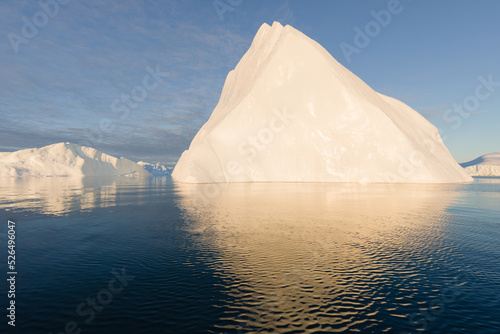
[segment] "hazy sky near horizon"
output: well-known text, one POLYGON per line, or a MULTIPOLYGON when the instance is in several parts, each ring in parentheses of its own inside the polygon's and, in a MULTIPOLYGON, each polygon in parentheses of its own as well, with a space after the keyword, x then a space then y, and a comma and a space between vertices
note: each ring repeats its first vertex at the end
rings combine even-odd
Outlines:
POLYGON ((440 129, 446 145, 457 161, 467 161, 486 153, 500 151, 500 38, 500 1, 467 1, 445 0, 437 2, 412 0, 390 1, 297 1, 230 0, 156 1, 41 0, 37 1, 0 1, 0 151, 10 151, 68 141, 94 147, 106 153, 138 160, 175 162, 216 106, 226 76, 246 51, 261 24, 275 21, 293 26, 318 42, 340 62, 377 91, 401 100, 419 112, 440 129), (390 19, 386 16, 375 17, 382 11, 391 13, 390 19), (364 40, 359 31, 368 36, 364 40))

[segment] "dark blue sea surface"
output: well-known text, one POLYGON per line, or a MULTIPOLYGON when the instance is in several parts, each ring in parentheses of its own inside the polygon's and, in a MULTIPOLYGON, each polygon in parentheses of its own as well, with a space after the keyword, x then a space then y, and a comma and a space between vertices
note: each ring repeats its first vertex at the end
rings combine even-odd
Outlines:
POLYGON ((280 183, 207 184, 195 185, 179 184, 165 178, 124 178, 33 178, 0 180, 1 247, 3 256, 0 302, 2 312, 0 332, 20 333, 381 333, 500 333, 500 178, 476 178, 472 184, 425 185, 280 183), (7 219, 16 222, 16 327, 7 326, 7 219))

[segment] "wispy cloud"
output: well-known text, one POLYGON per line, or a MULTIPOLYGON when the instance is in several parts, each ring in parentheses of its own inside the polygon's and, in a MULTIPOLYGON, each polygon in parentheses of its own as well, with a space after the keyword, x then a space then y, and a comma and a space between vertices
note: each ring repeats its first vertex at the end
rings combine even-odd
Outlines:
MULTIPOLYGON (((0 111, 3 134, 0 138, 0 148, 9 150, 44 145, 59 141, 84 141, 86 129, 97 129, 103 117, 114 120, 114 130, 106 135, 100 145, 101 149, 124 155, 145 159, 174 159, 186 148, 199 127, 205 122, 216 104, 227 72, 234 67, 249 46, 252 36, 237 31, 230 25, 208 23, 218 17, 207 17, 208 10, 213 10, 210 2, 188 1, 88 1, 82 2, 74 1, 60 8, 59 12, 28 44, 20 46, 20 52, 16 55, 6 37, 0 41, 0 49, 3 65, 0 69, 0 111), (118 119, 111 111, 111 103, 139 85, 147 73, 146 66, 168 71, 169 77, 132 110, 126 119, 118 119)), ((4 3, 0 4, 0 35, 5 36, 10 31, 21 32, 23 16, 29 18, 41 8, 34 2, 4 3)))

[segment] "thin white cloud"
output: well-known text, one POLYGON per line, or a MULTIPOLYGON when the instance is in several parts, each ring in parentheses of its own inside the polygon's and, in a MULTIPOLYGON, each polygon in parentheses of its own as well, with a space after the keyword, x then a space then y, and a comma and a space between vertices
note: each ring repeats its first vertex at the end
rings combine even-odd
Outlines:
MULTIPOLYGON (((220 22, 210 2, 188 1, 93 1, 72 1, 59 9, 59 13, 46 24, 28 44, 20 46, 20 53, 15 55, 6 37, 0 41, 2 64, 0 68, 0 109, 1 129, 6 131, 0 138, 0 148, 21 148, 45 145, 58 141, 80 141, 85 139, 85 129, 99 130, 99 122, 104 118, 113 119, 115 130, 105 135, 101 146, 125 156, 129 154, 144 159, 156 157, 160 154, 173 158, 184 150, 201 125, 207 120, 218 100, 227 72, 233 68, 250 45, 254 33, 228 21, 220 22), (136 107, 125 120, 119 120, 110 110, 111 103, 141 84, 149 66, 153 68, 158 65, 162 71, 169 71, 169 76, 136 107), (141 144, 152 149, 141 149, 141 144)), ((41 9, 36 2, 0 2, 0 35, 5 36, 8 31, 21 31, 22 16, 29 16, 41 9)), ((295 19, 288 4, 274 6, 273 15, 291 23, 295 19)), ((234 17, 246 17, 242 6, 234 17)))

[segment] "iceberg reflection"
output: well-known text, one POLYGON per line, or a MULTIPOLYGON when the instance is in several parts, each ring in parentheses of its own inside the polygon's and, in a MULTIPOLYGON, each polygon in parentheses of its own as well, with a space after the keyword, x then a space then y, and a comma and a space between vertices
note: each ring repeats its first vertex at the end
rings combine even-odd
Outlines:
POLYGON ((146 201, 148 191, 144 190, 153 183, 159 185, 169 182, 164 178, 139 178, 117 177, 42 177, 0 178, 0 208, 8 211, 23 210, 50 215, 63 215, 75 211, 90 211, 94 209, 119 205, 136 204, 146 201))
POLYGON ((280 332, 286 330, 308 331, 312 330, 378 332, 411 328, 408 318, 411 312, 419 309, 418 298, 431 298, 440 293, 438 289, 415 289, 415 287, 432 285, 431 279, 425 273, 448 263, 445 231, 449 216, 445 209, 454 198, 459 185, 396 184, 280 183, 186 184, 174 183, 174 188, 179 196, 178 205, 185 215, 186 227, 197 246, 196 254, 211 265, 216 275, 222 279, 227 298, 221 302, 234 311, 219 319, 218 330, 264 330, 280 332), (387 328, 381 318, 393 317, 401 328, 387 328))

